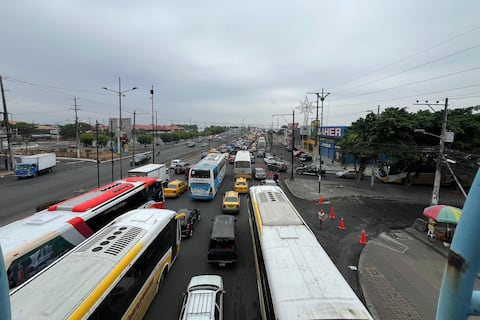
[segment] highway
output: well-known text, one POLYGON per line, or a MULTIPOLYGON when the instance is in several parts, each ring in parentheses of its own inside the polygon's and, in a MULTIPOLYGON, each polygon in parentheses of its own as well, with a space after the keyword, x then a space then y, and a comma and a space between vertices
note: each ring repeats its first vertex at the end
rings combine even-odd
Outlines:
MULTIPOLYGON (((213 216, 221 213, 221 199, 224 192, 233 189, 232 165, 228 165, 227 177, 215 199, 211 201, 192 201, 186 193, 177 199, 167 199, 166 207, 171 209, 190 208, 199 208, 202 218, 192 238, 183 240, 180 255, 161 287, 148 312, 145 319, 174 319, 178 318, 183 298, 182 294, 191 276, 205 273, 222 275, 225 284, 224 319, 260 319, 251 241, 248 223, 246 195, 241 196, 242 207, 237 217, 237 227, 239 254, 238 262, 234 265, 221 268, 207 263, 207 249, 213 216)), ((371 236, 388 230, 411 226, 421 209, 419 205, 399 204, 387 200, 354 198, 336 203, 336 214, 345 217, 347 229, 339 233, 337 226, 327 220, 325 230, 320 230, 317 217, 318 207, 315 203, 293 197, 282 184, 292 202, 310 226, 320 242, 358 296, 362 298, 362 291, 359 286, 357 273, 349 267, 357 265, 359 256, 363 246, 359 244, 360 230, 367 227, 371 236)), ((0 226, 33 213, 39 204, 69 197, 97 187, 97 163, 72 159, 60 159, 54 173, 50 173, 30 179, 18 180, 13 176, 6 176, 0 180, 0 191, 2 199, 2 210, 0 214, 0 226)), ((200 159, 200 153, 204 150, 198 145, 194 148, 188 148, 185 144, 160 148, 160 155, 156 155, 155 162, 169 164, 171 159, 178 158, 194 163, 200 159)), ((109 161, 99 165, 100 177, 100 186, 111 182, 112 165, 109 161)), ((119 160, 113 165, 115 181, 120 177, 119 160)), ((128 158, 124 158, 123 170, 124 176, 130 167, 128 158)), ((295 179, 318 179, 314 177, 295 175, 295 179)), ((276 146, 276 154, 285 153, 281 146, 276 146)), ((179 178, 183 180, 183 175, 176 175, 172 172, 171 179, 179 178)), ((217 144, 233 140, 227 137, 224 141, 218 141, 217 144)), ((326 179, 336 179, 331 175, 327 174, 326 179)), ((263 164, 262 159, 257 159, 257 164, 263 164)), ((289 173, 281 176, 287 178, 289 173)))

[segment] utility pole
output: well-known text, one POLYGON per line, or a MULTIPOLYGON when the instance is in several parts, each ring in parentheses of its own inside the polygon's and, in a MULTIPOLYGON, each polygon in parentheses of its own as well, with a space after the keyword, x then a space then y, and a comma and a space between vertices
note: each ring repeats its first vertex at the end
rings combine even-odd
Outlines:
POLYGON ((113 137, 113 119, 110 119, 110 129, 111 155, 111 179, 113 183, 114 181, 114 151, 113 144, 114 146, 113 137))
POLYGON ((326 92, 325 94, 323 87, 321 93, 320 95, 320 92, 307 92, 307 94, 315 94, 317 98, 316 109, 315 136, 316 134, 315 144, 316 148, 318 145, 319 165, 318 185, 319 195, 321 192, 321 180, 322 164, 321 143, 321 132, 319 133, 318 111, 319 107, 319 99, 321 102, 321 122, 320 131, 322 131, 323 123, 323 103, 325 99, 330 93, 326 92))
POLYGON ((135 145, 136 133, 135 129, 136 119, 136 112, 134 109, 133 116, 133 136, 132 155, 132 159, 133 167, 135 167, 136 166, 135 161, 135 145))
POLYGON ((156 163, 155 162, 155 135, 154 116, 154 93, 153 84, 152 87, 150 91, 152 104, 151 103, 151 107, 152 115, 151 113, 152 121, 152 160, 152 164, 156 163))
MULTIPOLYGON (((7 142, 7 148, 8 156, 7 154, 5 155, 6 163, 6 168, 8 171, 13 170, 13 159, 11 149, 11 137, 10 126, 8 118, 8 114, 5 96, 2 77, 0 75, 0 88, 2 96, 2 100, 4 109, 4 124, 6 132, 7 142)), ((3 149, 3 139, 1 140, 2 146, 3 149)))
MULTIPOLYGON (((446 129, 448 113, 448 98, 446 98, 444 104, 444 112, 441 130, 441 133, 439 137, 439 154, 436 163, 436 168, 434 180, 434 183, 430 205, 438 205, 441 180, 441 176, 442 174, 441 170, 442 160, 444 157, 444 146, 446 135, 446 129)), ((435 103, 428 103, 428 100, 424 103, 418 103, 418 101, 415 105, 426 105, 432 109, 435 113, 435 110, 430 105, 443 105, 438 101, 435 103)))
POLYGON ((294 136, 295 130, 294 132, 295 126, 295 112, 293 109, 292 114, 292 135, 291 144, 292 148, 291 155, 291 171, 290 180, 294 180, 294 176, 293 174, 294 170, 293 166, 294 160, 294 154, 295 138, 295 134, 294 136))
POLYGON ((96 125, 95 123, 96 129, 96 150, 97 168, 97 186, 99 189, 100 185, 100 181, 99 166, 99 147, 98 130, 99 124, 97 120, 96 121, 96 125))
MULTIPOLYGON (((373 159, 371 175, 371 179, 370 186, 371 190, 374 190, 375 172, 376 165, 377 163, 377 158, 373 159)), ((380 111, 380 105, 378 105, 377 110, 376 122, 377 120, 378 122, 380 111)))
POLYGON ((80 153, 79 146, 80 148, 79 137, 79 128, 78 115, 77 111, 79 110, 77 104, 77 99, 78 98, 74 97, 74 104, 75 118, 76 136, 76 148, 77 158, 80 158, 80 153))

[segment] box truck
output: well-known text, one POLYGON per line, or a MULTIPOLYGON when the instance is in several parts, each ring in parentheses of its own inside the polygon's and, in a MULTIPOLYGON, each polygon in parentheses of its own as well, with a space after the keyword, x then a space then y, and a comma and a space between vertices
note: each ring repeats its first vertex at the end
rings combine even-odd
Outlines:
POLYGON ((165 164, 150 164, 132 169, 128 171, 128 176, 131 177, 154 177, 163 182, 168 182, 169 180, 169 171, 166 166, 165 164))
POLYGON ((52 171, 56 164, 56 153, 43 153, 41 154, 32 155, 26 156, 21 156, 15 167, 15 176, 19 178, 32 177, 37 175, 41 173, 48 172, 52 171))

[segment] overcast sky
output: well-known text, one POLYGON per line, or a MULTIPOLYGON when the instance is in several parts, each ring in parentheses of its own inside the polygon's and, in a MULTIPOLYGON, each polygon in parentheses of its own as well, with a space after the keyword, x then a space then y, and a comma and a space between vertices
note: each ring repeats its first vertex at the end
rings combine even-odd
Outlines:
POLYGON ((77 98, 79 121, 108 124, 108 118, 118 118, 120 112, 118 94, 101 89, 105 87, 118 92, 121 78, 121 92, 137 87, 122 98, 122 118, 132 117, 135 109, 137 124, 152 124, 152 104, 150 89, 154 88, 154 110, 158 124, 239 125, 250 124, 275 128, 291 121, 291 114, 295 109, 295 120, 302 125, 306 117, 300 110, 307 98, 314 108, 307 116, 310 121, 316 118, 316 96, 306 92, 330 92, 324 102, 323 118, 325 126, 347 125, 378 107, 407 107, 411 113, 429 107, 413 105, 416 100, 443 101, 448 96, 450 108, 462 108, 480 104, 480 1, 405 0, 287 1, 278 0, 258 1, 163 1, 71 0, 25 1, 3 1, 0 13, 0 74, 3 78, 8 111, 14 120, 46 124, 63 124, 75 122, 74 97, 77 98))

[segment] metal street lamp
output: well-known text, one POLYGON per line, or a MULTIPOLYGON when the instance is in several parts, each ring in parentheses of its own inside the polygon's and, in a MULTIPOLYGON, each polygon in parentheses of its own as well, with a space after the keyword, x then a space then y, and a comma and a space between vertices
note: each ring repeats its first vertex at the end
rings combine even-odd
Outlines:
MULTIPOLYGON (((446 134, 446 129, 448 109, 448 97, 445 101, 444 113, 444 117, 442 123, 442 127, 440 136, 428 132, 424 129, 415 129, 414 132, 420 134, 424 134, 432 136, 439 138, 439 153, 438 158, 436 162, 436 169, 435 174, 434 183, 430 205, 438 205, 441 180, 441 169, 442 159, 444 156, 444 146, 446 134)), ((431 108, 427 101, 426 105, 427 105, 431 108)))
POLYGON ((321 181, 322 163, 321 144, 321 131, 320 134, 318 132, 319 127, 318 126, 318 117, 319 99, 321 102, 321 121, 320 132, 321 130, 322 132, 323 122, 323 103, 325 99, 330 93, 324 93, 324 89, 322 89, 321 94, 318 92, 307 92, 307 94, 315 94, 317 98, 316 109, 316 115, 315 132, 316 138, 315 143, 316 147, 318 144, 319 166, 318 186, 319 194, 321 193, 321 181))
POLYGON ((120 136, 122 132, 122 116, 121 101, 121 97, 126 93, 137 89, 137 87, 134 87, 128 90, 124 91, 121 90, 121 80, 119 76, 119 87, 118 91, 114 90, 112 90, 106 87, 102 87, 102 89, 116 93, 119 97, 119 128, 118 126, 119 131, 117 140, 118 150, 119 148, 120 162, 120 178, 123 178, 123 168, 122 170, 123 164, 122 153, 122 149, 120 141, 120 136))

